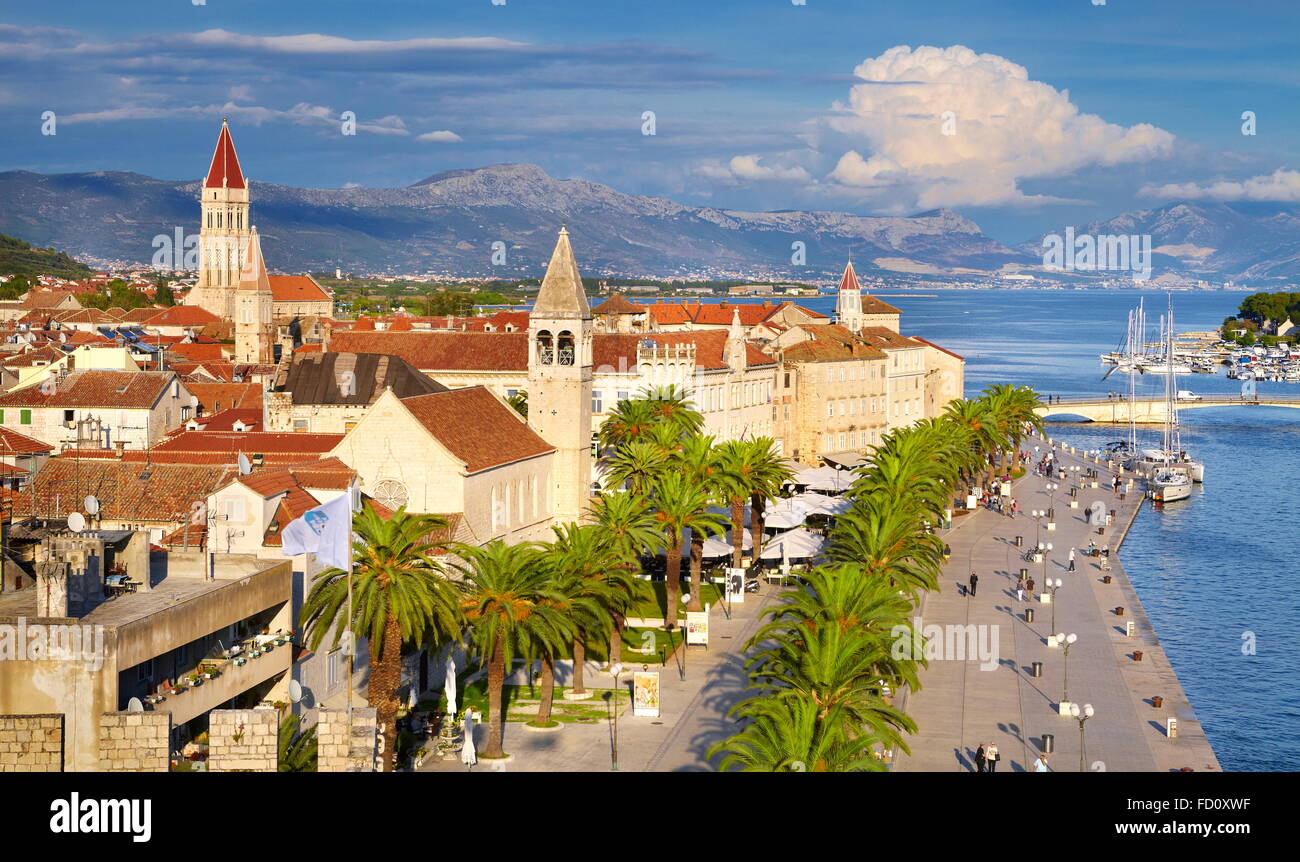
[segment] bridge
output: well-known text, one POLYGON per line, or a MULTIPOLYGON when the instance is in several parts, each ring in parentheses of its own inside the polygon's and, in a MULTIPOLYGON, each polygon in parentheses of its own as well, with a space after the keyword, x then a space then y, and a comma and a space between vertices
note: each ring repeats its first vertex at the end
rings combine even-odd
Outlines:
MULTIPOLYGON (((1130 422, 1129 400, 1121 395, 1113 397, 1065 397, 1040 406, 1037 411, 1042 418, 1081 418, 1087 421, 1119 424, 1130 422)), ((1195 400, 1178 400, 1177 405, 1179 411, 1215 407, 1255 407, 1264 406, 1300 408, 1300 396, 1265 396, 1211 395, 1195 400)), ((1146 424, 1162 424, 1165 420, 1165 397, 1138 397, 1133 404, 1133 421, 1146 424)))

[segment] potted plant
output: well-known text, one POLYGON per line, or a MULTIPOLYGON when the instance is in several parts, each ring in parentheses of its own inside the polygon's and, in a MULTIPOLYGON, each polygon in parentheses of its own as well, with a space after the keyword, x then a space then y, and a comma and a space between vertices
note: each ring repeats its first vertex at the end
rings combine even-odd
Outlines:
POLYGON ((202 677, 197 673, 193 673, 188 676, 186 681, 190 687, 197 687, 201 685, 203 681, 202 677))

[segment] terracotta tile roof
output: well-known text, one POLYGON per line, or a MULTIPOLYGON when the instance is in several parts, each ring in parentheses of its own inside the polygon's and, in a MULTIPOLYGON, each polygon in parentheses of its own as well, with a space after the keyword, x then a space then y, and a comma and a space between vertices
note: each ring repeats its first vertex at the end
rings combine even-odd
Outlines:
POLYGON ((82 370, 69 372, 48 394, 41 391, 41 383, 0 395, 0 406, 23 407, 39 407, 149 409, 178 377, 170 371, 133 371, 82 370))
POLYGON ((191 393, 199 398, 200 406, 204 413, 211 413, 232 408, 256 408, 260 410, 262 405, 262 386, 257 383, 206 383, 194 382, 185 384, 191 393))
POLYGON ((294 350, 294 354, 316 354, 324 352, 324 345, 320 343, 311 343, 301 345, 294 350))
POLYGON ((901 310, 869 294, 863 294, 861 297, 861 304, 863 312, 867 314, 896 314, 901 315, 901 310))
POLYGON ((356 353, 383 354, 398 356, 419 370, 527 370, 528 345, 526 332, 502 333, 456 332, 364 332, 355 330, 348 332, 336 332, 329 341, 330 351, 356 353))
POLYGON ((631 302, 618 293, 614 293, 606 300, 591 310, 593 314, 642 314, 648 311, 647 307, 631 302))
POLYGON ((198 306, 179 305, 157 311, 151 316, 142 321, 141 325, 150 327, 165 326, 185 326, 200 327, 221 321, 220 317, 198 306))
POLYGON ((110 520, 172 522, 188 517, 194 503, 205 499, 213 490, 226 484, 235 471, 225 466, 170 465, 96 459, 84 459, 63 456, 49 459, 28 485, 14 496, 14 515, 20 517, 40 516, 62 518, 79 505, 84 496, 93 495, 99 500, 101 517, 110 520), (56 504, 67 511, 55 511, 56 504))
POLYGON ((287 302, 332 301, 331 297, 327 291, 308 275, 270 275, 269 277, 273 301, 280 302, 287 302))
POLYGON ((15 455, 24 455, 46 453, 51 452, 54 447, 35 439, 0 426, 0 457, 15 455))
POLYGON ((797 327, 809 335, 810 339, 791 345, 783 350, 785 361, 833 361, 853 358, 876 359, 885 357, 882 351, 868 338, 855 335, 851 330, 837 324, 804 324, 797 327))
POLYGON ((178 549, 188 549, 204 550, 206 545, 207 524, 193 525, 186 518, 186 523, 172 532, 164 536, 157 544, 165 548, 178 549))
POLYGON ((229 408, 216 413, 195 418, 189 421, 200 425, 200 430, 213 432, 220 431, 234 431, 234 425, 237 421, 248 427, 250 431, 261 430, 263 423, 263 410, 259 408, 229 408))
POLYGON ((719 303, 695 303, 693 307, 692 322, 703 325, 721 326, 732 324, 733 316, 738 313, 741 324, 745 326, 751 326, 762 322, 778 310, 780 306, 774 303, 730 303, 725 300, 719 303))
POLYGON ((421 424, 458 459, 463 462, 470 473, 554 451, 552 447, 532 430, 511 408, 504 404, 483 387, 477 386, 406 399, 401 402, 421 424))
POLYGON ((80 307, 80 303, 75 293, 65 290, 55 290, 35 289, 30 291, 22 302, 23 307, 34 309, 52 309, 70 298, 80 307))
POLYGON ((148 307, 144 308, 137 308, 123 311, 119 318, 119 320, 125 323, 141 323, 157 314, 159 309, 155 307, 148 307))
POLYGON ((225 454, 232 464, 238 454, 277 453, 299 455, 299 461, 305 460, 305 456, 322 454, 334 448, 345 435, 341 434, 267 432, 182 431, 173 434, 150 449, 150 453, 166 454, 170 453, 225 454))
POLYGON ((664 325, 672 325, 688 323, 692 320, 692 315, 685 305, 679 302, 654 303, 647 306, 650 315, 657 324, 664 325))
POLYGON ((11 368, 26 367, 45 365, 63 358, 66 354, 57 348, 49 345, 38 347, 31 347, 18 354, 0 360, 0 365, 11 368))
MULTIPOLYGON (((176 356, 195 361, 208 360, 220 360, 225 358, 225 345, 213 342, 192 342, 190 343, 176 343, 168 346, 168 352, 176 356)), ((156 343, 151 339, 149 343, 156 343)))
POLYGON ((220 188, 224 186, 234 189, 244 189, 246 185, 227 124, 224 120, 222 126, 207 177, 204 183, 204 188, 220 188))
POLYGON ((882 348, 914 348, 918 346, 912 340, 886 327, 864 327, 859 331, 862 338, 875 346, 882 348))
POLYGON ((908 336, 913 340, 934 348, 957 359, 964 361, 964 357, 952 351, 942 347, 919 336, 908 336))
MULTIPOLYGON (((694 345, 696 349, 696 366, 705 369, 727 368, 727 344, 729 333, 724 330, 706 330, 679 332, 638 334, 595 333, 593 340, 593 364, 596 369, 608 369, 616 372, 635 371, 638 348, 641 342, 649 341, 661 346, 694 345)), ((749 366, 775 364, 776 360, 751 343, 746 342, 746 361, 749 366)))

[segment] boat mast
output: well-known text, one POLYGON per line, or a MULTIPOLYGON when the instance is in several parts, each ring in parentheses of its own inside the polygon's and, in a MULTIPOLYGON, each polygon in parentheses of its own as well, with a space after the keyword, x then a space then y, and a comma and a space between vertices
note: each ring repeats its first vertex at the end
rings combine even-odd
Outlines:
POLYGON ((1174 321, 1172 307, 1172 295, 1169 293, 1167 314, 1168 330, 1166 348, 1168 359, 1168 369, 1166 391, 1166 445, 1167 461, 1173 461, 1175 452, 1181 452, 1181 444, 1178 419, 1176 391, 1176 377, 1174 373, 1174 321))

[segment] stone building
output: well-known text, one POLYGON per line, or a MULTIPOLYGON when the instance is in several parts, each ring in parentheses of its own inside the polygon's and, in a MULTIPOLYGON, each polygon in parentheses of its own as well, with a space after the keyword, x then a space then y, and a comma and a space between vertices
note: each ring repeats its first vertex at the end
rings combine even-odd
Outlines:
POLYGON ((399 399, 445 391, 446 387, 411 366, 400 357, 383 354, 346 353, 298 353, 278 367, 276 378, 263 397, 266 408, 266 429, 272 431, 348 433, 381 395, 390 389, 399 399))

